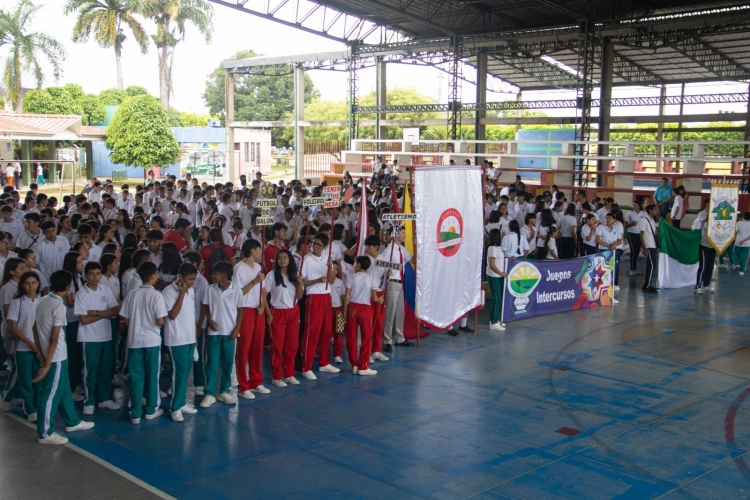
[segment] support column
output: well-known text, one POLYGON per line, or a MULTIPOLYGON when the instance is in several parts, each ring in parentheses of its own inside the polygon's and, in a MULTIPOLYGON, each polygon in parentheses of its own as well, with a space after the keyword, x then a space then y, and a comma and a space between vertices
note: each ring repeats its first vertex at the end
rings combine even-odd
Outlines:
MULTIPOLYGON (((378 57, 376 68, 376 105, 381 106, 385 106, 387 103, 387 89, 386 66, 386 61, 382 60, 382 57, 378 57)), ((383 140, 387 138, 387 126, 380 126, 381 120, 386 120, 386 113, 376 113, 376 140, 383 140)))
POLYGON ((88 180, 92 179, 94 176, 94 167, 93 148, 92 141, 86 141, 84 146, 85 154, 85 163, 87 181, 88 180))
POLYGON ((304 174, 304 158, 305 150, 304 127, 299 124, 304 120, 304 89, 305 85, 304 80, 304 69, 300 64, 296 64, 294 71, 294 84, 295 88, 294 111, 295 131, 294 135, 295 161, 295 178, 300 179, 304 174))
MULTIPOLYGON (((748 92, 748 96, 747 111, 745 123, 744 141, 750 141, 750 85, 749 83, 748 92)), ((750 192, 750 183, 744 180, 743 180, 739 191, 745 193, 750 192)), ((750 163, 742 163, 742 171, 744 176, 750 175, 750 163)), ((750 145, 744 145, 744 158, 750 158, 750 145)))
POLYGON ((234 128, 232 125, 234 121, 234 75, 226 71, 225 76, 225 119, 226 135, 225 158, 228 175, 230 182, 235 182, 236 178, 235 163, 234 136, 234 128))
MULTIPOLYGON (((609 39, 605 39, 602 45, 602 55, 600 85, 601 90, 600 99, 601 103, 600 108, 598 141, 610 141, 610 135, 611 101, 612 94, 614 55, 614 45, 609 39)), ((603 145, 599 144, 597 151, 598 156, 609 156, 609 145, 603 145)), ((607 171, 609 167, 609 160, 598 160, 597 165, 597 171, 607 171)), ((597 176, 597 185, 602 186, 603 180, 603 176, 597 176)))
MULTIPOLYGON (((523 101, 523 97, 522 92, 520 89, 518 93, 516 96, 516 102, 521 102, 523 101)), ((516 118, 522 118, 522 115, 523 111, 521 108, 517 108, 515 114, 516 118)), ((520 124, 515 125, 516 133, 515 139, 518 140, 518 131, 520 130, 521 126, 520 124)))
MULTIPOLYGON (((681 158, 682 154, 682 149, 681 142, 683 138, 682 128, 684 123, 682 121, 684 105, 685 85, 686 84, 682 83, 681 88, 681 92, 679 112, 679 118, 677 138, 678 143, 676 149, 676 156, 681 158)), ((682 162, 676 160, 674 171, 676 172, 680 172, 682 166, 682 162)))
MULTIPOLYGON (((694 143, 692 156, 690 160, 685 161, 684 166, 684 174, 694 174, 699 175, 704 173, 706 164, 705 151, 705 144, 694 143)), ((688 192, 699 193, 702 191, 702 179, 698 178, 683 178, 682 183, 688 192)), ((690 207, 702 207, 700 196, 694 195, 689 195, 689 203, 690 207)), ((696 216, 695 214, 686 214, 682 220, 683 227, 690 227, 696 216)))
MULTIPOLYGON (((663 117, 665 113, 666 85, 663 84, 660 91, 659 118, 663 117)), ((664 140, 664 124, 662 120, 659 120, 657 127, 657 136, 656 140, 660 143, 664 140)), ((657 157, 664 157, 664 148, 663 144, 657 144, 657 157)), ((656 165, 656 172, 663 172, 663 160, 657 160, 656 165)))
MULTIPOLYGON (((486 53, 479 53, 477 56, 476 68, 477 74, 476 97, 475 101, 477 105, 486 104, 487 74, 487 60, 488 58, 486 53)), ((474 130, 474 138, 477 142, 486 140, 486 126, 483 122, 483 119, 486 118, 486 109, 478 110, 475 111, 474 130)), ((485 145, 476 143, 474 147, 475 155, 474 161, 477 166, 484 161, 485 145)))

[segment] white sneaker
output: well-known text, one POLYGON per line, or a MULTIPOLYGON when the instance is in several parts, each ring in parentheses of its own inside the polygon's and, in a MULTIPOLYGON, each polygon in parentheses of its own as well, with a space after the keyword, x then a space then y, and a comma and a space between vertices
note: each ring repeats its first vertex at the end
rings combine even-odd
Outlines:
POLYGON ((183 422, 184 420, 182 413, 180 410, 175 411, 171 412, 171 417, 173 421, 178 422, 183 422))
POLYGON ((204 387, 202 386, 196 386, 195 389, 195 395, 199 396, 203 396, 204 394, 204 387))
POLYGON ((97 407, 104 408, 111 410, 119 410, 121 407, 121 405, 111 400, 107 400, 109 401, 100 402, 97 407))
POLYGON ((375 361, 374 357, 372 354, 369 359, 369 363, 374 363, 375 361))
POLYGON ((282 380, 272 379, 272 385, 273 385, 280 388, 287 387, 287 384, 282 380))
POLYGON ((163 409, 159 408, 157 408, 154 412, 153 414, 144 414, 144 419, 149 420, 157 418, 163 415, 164 411, 163 409))
POLYGON ((711 287, 704 287, 703 290, 704 293, 711 293, 715 292, 715 289, 711 287))
POLYGON ((160 390, 159 392, 160 396, 162 399, 167 397, 167 393, 163 391, 160 390))
POLYGON ((84 391, 82 387, 80 386, 76 386, 74 393, 83 395, 84 393, 84 391))
POLYGON ((271 392, 268 388, 264 387, 262 384, 260 385, 254 389, 251 389, 252 392, 256 392, 260 394, 268 394, 271 392))
POLYGON ((169 396, 173 395, 172 394, 172 390, 171 385, 168 389, 166 394, 169 396))
POLYGON ((359 370, 357 366, 354 366, 352 369, 352 373, 355 375, 357 375, 359 370))
POLYGON ((84 396, 82 394, 74 393, 72 395, 72 400, 75 402, 83 401, 84 400, 84 396))
POLYGON ((28 415, 28 421, 31 423, 35 423, 37 420, 37 413, 33 413, 28 415))
POLYGON ((11 403, 3 400, 0 400, 0 410, 5 411, 9 411, 11 407, 11 403))
POLYGON ((215 397, 210 395, 206 395, 199 405, 202 408, 207 408, 209 407, 216 402, 216 398, 215 397))
POLYGON ((66 432, 73 432, 77 431, 90 429, 94 427, 95 423, 93 422, 85 421, 81 421, 75 426, 70 427, 66 426, 65 429, 66 432))
POLYGON ((64 437, 56 433, 53 433, 46 438, 38 439, 38 443, 48 445, 61 445, 65 444, 69 441, 67 437, 64 437))
POLYGON ((316 380, 317 378, 315 374, 311 371, 306 371, 308 372, 303 372, 302 375, 305 379, 310 380, 316 380))
POLYGON ((740 277, 741 276, 744 276, 745 273, 743 272, 739 272, 740 277))
POLYGON ((288 377, 283 379, 283 381, 290 385, 299 385, 300 383, 296 377, 292 376, 293 377, 288 377))
POLYGON ((83 407, 83 414, 86 415, 92 415, 94 414, 95 406, 93 405, 88 405, 83 407))
POLYGON ((113 392, 113 400, 117 402, 122 402, 125 398, 125 393, 123 389, 115 389, 113 392))
POLYGON ((178 410, 183 413, 190 414, 195 414, 199 411, 198 410, 192 406, 191 406, 187 404, 178 410))
POLYGON ((329 373, 339 373, 340 369, 333 366, 333 365, 329 364, 318 368, 320 372, 329 373))
POLYGON ((334 358, 334 362, 338 364, 344 363, 342 357, 337 356, 334 358))
POLYGON ((499 323, 491 323, 489 327, 490 330, 500 331, 504 331, 506 329, 499 323))
POLYGON ((617 285, 616 285, 613 287, 615 291, 619 291, 620 289, 621 288, 617 285))
POLYGON ((241 392, 237 395, 240 397, 244 399, 249 400, 255 399, 255 396, 251 390, 246 390, 248 391, 241 392))
POLYGON ((703 293, 703 289, 701 288, 695 288, 694 290, 694 294, 702 295, 703 293))
POLYGON ((389 359, 389 358, 380 352, 377 352, 373 354, 373 356, 374 358, 379 361, 388 361, 389 359))
POLYGON ((377 371, 373 369, 369 368, 365 370, 360 370, 358 371, 358 375, 364 376, 375 375, 377 374, 377 371))
POLYGON ((216 399, 219 401, 223 402, 226 404, 236 404, 237 402, 237 398, 231 394, 229 393, 224 392, 219 395, 216 399))

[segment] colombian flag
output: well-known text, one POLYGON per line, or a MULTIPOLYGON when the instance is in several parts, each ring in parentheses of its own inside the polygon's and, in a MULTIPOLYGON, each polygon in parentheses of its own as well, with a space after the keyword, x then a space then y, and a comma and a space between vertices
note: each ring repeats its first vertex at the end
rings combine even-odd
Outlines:
MULTIPOLYGON (((409 339, 417 337, 417 321, 415 315, 416 279, 416 273, 411 263, 406 263, 404 270, 404 332, 404 336, 409 339)), ((405 237, 404 245, 411 255, 414 255, 414 221, 404 221, 405 237)), ((403 213, 412 213, 410 198, 410 187, 408 183, 404 187, 403 209, 403 213)), ((396 200, 394 207, 397 213, 402 212, 396 200)), ((396 192, 394 185, 391 192, 396 192)))

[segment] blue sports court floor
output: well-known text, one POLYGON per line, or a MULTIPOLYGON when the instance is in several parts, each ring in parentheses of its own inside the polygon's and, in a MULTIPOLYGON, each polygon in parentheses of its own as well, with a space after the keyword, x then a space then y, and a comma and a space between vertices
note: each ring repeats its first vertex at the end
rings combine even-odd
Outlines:
POLYGON ((55 477, 58 497, 79 498, 151 498, 168 495, 178 498, 274 498, 607 499, 611 498, 734 499, 750 497, 750 363, 750 316, 747 305, 748 279, 722 270, 718 293, 696 297, 690 289, 666 291, 657 297, 640 293, 641 276, 628 280, 625 269, 616 307, 584 310, 509 324, 506 332, 489 332, 485 312, 476 336, 462 333, 457 339, 440 333, 423 340, 421 348, 400 348, 388 363, 376 363, 377 377, 319 374, 319 380, 273 391, 232 407, 219 403, 178 424, 165 417, 131 426, 125 412, 96 411, 94 432, 70 435, 71 443, 91 455, 85 456, 67 448, 52 450, 35 445, 35 432, 5 416, 0 419, 0 494, 4 498, 38 497, 39 488, 55 477), (51 476, 34 477, 27 471, 44 469, 48 463, 51 476), (28 470, 20 476, 10 473, 15 462, 28 470), (101 488, 84 488, 94 480, 104 483, 101 488), (127 477, 110 472, 113 465, 127 477))

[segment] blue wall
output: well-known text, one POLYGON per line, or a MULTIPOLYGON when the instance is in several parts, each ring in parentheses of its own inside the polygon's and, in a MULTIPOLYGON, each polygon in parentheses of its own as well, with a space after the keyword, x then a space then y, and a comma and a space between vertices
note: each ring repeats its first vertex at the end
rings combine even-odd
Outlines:
MULTIPOLYGON (((113 163, 108 156, 110 152, 106 147, 103 141, 96 141, 92 143, 93 147, 94 165, 94 174, 96 177, 105 178, 111 177, 113 171, 127 168, 127 177, 132 178, 144 178, 144 172, 142 168, 131 167, 127 167, 121 164, 113 163)), ((219 143, 224 144, 226 140, 226 129, 217 127, 212 128, 200 127, 181 127, 171 129, 179 143, 219 143)), ((162 176, 168 173, 180 177, 180 164, 177 162, 162 170, 162 176)))
MULTIPOLYGON (((561 154, 562 148, 561 142, 554 141, 571 141, 575 139, 575 130, 526 130, 522 129, 518 131, 517 139, 520 141, 547 141, 546 143, 528 144, 519 144, 518 149, 518 155, 531 155, 538 153, 544 155, 539 157, 532 157, 518 158, 518 168, 526 168, 547 169, 551 168, 551 159, 548 155, 561 154)), ((541 174, 535 173, 523 174, 523 177, 530 178, 539 178, 541 174)))

